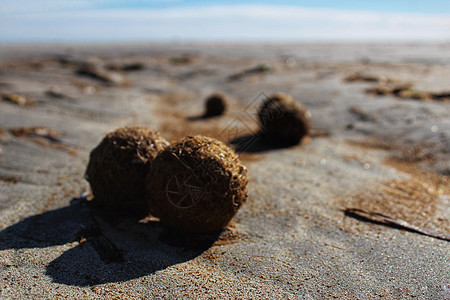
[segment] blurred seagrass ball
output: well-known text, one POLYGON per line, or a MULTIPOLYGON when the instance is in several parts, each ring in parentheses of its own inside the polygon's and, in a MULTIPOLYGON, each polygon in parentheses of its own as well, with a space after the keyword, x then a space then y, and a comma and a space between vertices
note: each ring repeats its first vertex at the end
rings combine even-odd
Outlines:
POLYGON ((227 102, 226 97, 223 93, 215 93, 211 95, 206 99, 205 107, 206 105, 205 117, 209 117, 218 116, 222 115, 225 111, 227 106, 227 102))
POLYGON ((157 132, 141 127, 125 127, 116 130, 107 134, 100 143, 91 151, 88 165, 85 174, 85 178, 89 182, 94 198, 95 203, 101 205, 105 210, 116 211, 124 214, 128 214, 142 217, 148 215, 148 209, 145 188, 145 182, 148 171, 154 159, 160 151, 170 144, 157 132))
POLYGON ((262 132, 267 139, 272 143, 279 145, 295 145, 299 143, 305 135, 309 134, 311 127, 311 114, 306 108, 298 103, 289 95, 282 93, 276 93, 265 100, 260 107, 258 113, 259 120, 262 132))
POLYGON ((196 233, 217 232, 227 225, 247 198, 247 169, 239 160, 237 154, 223 143, 215 139, 203 136, 189 136, 173 143, 156 157, 151 167, 147 180, 147 188, 150 211, 164 223, 172 228, 183 231, 196 233))

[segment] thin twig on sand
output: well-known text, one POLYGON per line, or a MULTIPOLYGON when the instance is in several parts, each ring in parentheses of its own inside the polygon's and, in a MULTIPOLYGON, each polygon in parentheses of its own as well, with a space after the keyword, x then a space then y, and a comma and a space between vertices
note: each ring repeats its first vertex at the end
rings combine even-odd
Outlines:
POLYGON ((422 228, 411 224, 403 220, 397 219, 384 215, 380 213, 372 212, 361 209, 355 208, 347 208, 343 210, 346 215, 354 217, 358 219, 374 223, 381 224, 395 228, 399 228, 418 233, 428 236, 443 240, 450 241, 450 234, 446 233, 440 233, 433 230, 422 228))

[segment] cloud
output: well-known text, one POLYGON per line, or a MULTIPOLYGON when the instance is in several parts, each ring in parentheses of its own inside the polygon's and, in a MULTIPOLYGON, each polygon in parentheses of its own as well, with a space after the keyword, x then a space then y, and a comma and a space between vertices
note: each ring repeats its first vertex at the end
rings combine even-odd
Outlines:
POLYGON ((81 10, 87 10, 125 7, 129 6, 140 7, 151 7, 157 5, 180 3, 183 1, 181 0, 134 0, 130 1, 116 0, 2 0, 0 3, 0 15, 21 14, 43 13, 52 12, 71 12, 81 10))
POLYGON ((450 40, 450 15, 441 14, 413 14, 362 12, 327 9, 315 9, 280 6, 219 6, 188 8, 144 9, 104 9, 100 10, 82 9, 83 5, 90 6, 81 2, 78 10, 22 14, 6 14, 1 17, 0 26, 0 40, 7 41, 145 41, 153 40, 164 41, 175 39, 212 40, 262 40, 285 41, 312 40, 450 40))
POLYGON ((82 9, 91 9, 96 2, 100 2, 97 0, 90 1, 88 0, 66 1, 56 0, 31 0, 25 1, 3 0, 0 4, 0 9, 1 15, 5 16, 15 14, 45 13, 59 11, 72 11, 82 9))

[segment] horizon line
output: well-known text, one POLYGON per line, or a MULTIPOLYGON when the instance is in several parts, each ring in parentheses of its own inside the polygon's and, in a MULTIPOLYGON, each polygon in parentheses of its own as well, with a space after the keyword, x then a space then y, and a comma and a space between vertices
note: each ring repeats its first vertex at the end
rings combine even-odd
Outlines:
POLYGON ((0 34, 0 42, 37 41, 58 42, 97 41, 101 42, 126 41, 171 41, 176 40, 225 41, 259 40, 264 41, 359 41, 389 41, 393 40, 410 41, 445 41, 450 39, 450 14, 359 11, 336 9, 313 8, 277 5, 213 5, 209 6, 182 8, 181 7, 142 9, 115 9, 83 10, 12 15, 5 15, 0 18, 0 34))

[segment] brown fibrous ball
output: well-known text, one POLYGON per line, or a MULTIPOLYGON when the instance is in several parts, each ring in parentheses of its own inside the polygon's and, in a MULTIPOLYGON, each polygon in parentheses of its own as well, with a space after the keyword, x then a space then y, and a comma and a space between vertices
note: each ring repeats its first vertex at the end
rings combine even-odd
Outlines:
POLYGON ((132 127, 128 128, 120 128, 107 134, 96 148, 91 151, 88 165, 85 174, 85 178, 89 182, 94 198, 95 203, 101 205, 105 210, 116 211, 121 213, 134 215, 142 217, 148 215, 148 208, 145 187, 145 182, 148 171, 153 161, 159 152, 165 148, 170 144, 157 132, 141 127, 132 127))
POLYGON ((205 116, 208 117, 219 116, 223 114, 225 112, 227 104, 226 105, 227 100, 225 95, 221 93, 215 93, 211 95, 206 99, 205 107, 206 106, 205 116))
POLYGON ((311 127, 311 114, 306 108, 298 103, 289 95, 282 93, 277 93, 266 99, 259 108, 258 115, 262 132, 267 139, 271 142, 282 145, 296 145, 301 141, 303 137, 309 134, 311 127))
POLYGON ((183 139, 173 143, 156 157, 151 167, 147 180, 147 187, 150 211, 168 226, 181 231, 197 233, 217 232, 227 225, 247 198, 247 186, 248 180, 246 167, 240 162, 236 153, 220 141, 212 138, 201 136, 189 136, 183 139))

